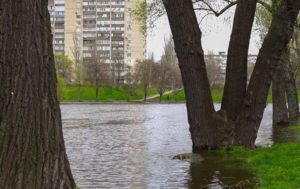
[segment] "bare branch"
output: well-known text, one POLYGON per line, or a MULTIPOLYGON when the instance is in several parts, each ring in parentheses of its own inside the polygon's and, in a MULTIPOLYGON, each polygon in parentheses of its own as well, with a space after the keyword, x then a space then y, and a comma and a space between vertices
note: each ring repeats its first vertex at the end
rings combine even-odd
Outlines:
POLYGON ((220 16, 221 15, 226 11, 233 6, 237 4, 237 1, 233 1, 225 0, 223 0, 227 2, 230 4, 228 4, 222 9, 218 11, 213 8, 209 3, 203 0, 195 0, 194 3, 200 2, 204 4, 206 7, 207 8, 203 7, 196 8, 193 10, 204 10, 212 12, 216 17, 220 16))

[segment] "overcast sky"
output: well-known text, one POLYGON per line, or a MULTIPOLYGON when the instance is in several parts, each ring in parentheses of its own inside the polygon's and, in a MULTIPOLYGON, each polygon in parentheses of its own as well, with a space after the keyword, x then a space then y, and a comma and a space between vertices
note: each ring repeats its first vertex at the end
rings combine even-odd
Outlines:
MULTIPOLYGON (((217 54, 220 51, 225 51, 227 54, 228 45, 230 37, 232 24, 233 10, 231 14, 225 18, 226 17, 213 18, 215 17, 209 17, 202 22, 200 26, 203 33, 202 41, 204 52, 212 51, 217 54)), ((147 47, 148 54, 153 52, 154 54, 155 60, 159 60, 163 52, 164 40, 167 37, 171 35, 171 33, 168 21, 167 16, 163 16, 163 17, 159 19, 156 23, 156 27, 148 34, 147 47)), ((250 43, 249 54, 258 54, 258 35, 256 32, 252 32, 251 42, 250 43)))

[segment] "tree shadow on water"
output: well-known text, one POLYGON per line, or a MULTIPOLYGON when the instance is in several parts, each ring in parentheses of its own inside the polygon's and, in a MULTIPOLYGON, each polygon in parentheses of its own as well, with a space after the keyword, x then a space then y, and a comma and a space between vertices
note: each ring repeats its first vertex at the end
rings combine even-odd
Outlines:
POLYGON ((258 183, 256 179, 255 180, 255 175, 245 168, 244 169, 242 160, 233 159, 229 154, 217 153, 211 152, 207 152, 209 153, 203 154, 205 161, 201 163, 191 163, 190 168, 190 179, 187 185, 189 189, 196 189, 207 188, 211 189, 228 188, 254 188, 258 183))

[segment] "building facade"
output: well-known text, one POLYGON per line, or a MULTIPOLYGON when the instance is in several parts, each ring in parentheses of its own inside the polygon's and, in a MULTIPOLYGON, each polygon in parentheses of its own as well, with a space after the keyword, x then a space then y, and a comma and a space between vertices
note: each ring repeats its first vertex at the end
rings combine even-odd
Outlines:
POLYGON ((55 52, 58 53, 64 53, 64 49, 65 43, 64 39, 65 37, 64 31, 65 25, 64 26, 65 20, 65 4, 64 0, 49 0, 48 3, 48 8, 50 15, 52 32, 53 36, 53 47, 55 52))
POLYGON ((108 64, 112 67, 119 66, 124 67, 124 65, 134 66, 133 65, 137 59, 144 59, 146 52, 146 37, 139 31, 139 25, 132 16, 132 11, 141 0, 49 0, 49 11, 51 16, 54 50, 57 53, 64 53, 74 60, 78 59, 78 53, 83 61, 95 61, 108 64))

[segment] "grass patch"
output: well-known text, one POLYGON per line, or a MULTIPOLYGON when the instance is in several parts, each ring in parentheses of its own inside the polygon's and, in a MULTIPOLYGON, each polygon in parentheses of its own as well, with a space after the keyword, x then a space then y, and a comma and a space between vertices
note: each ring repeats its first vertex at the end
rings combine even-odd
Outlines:
POLYGON ((291 130, 293 130, 300 131, 300 125, 295 125, 287 127, 291 130))
POLYGON ((251 170, 256 173, 258 178, 260 182, 260 186, 257 188, 264 189, 291 189, 300 188, 300 143, 289 143, 285 144, 277 144, 270 148, 259 148, 255 150, 247 150, 242 148, 238 148, 234 149, 232 153, 238 157, 242 158, 246 161, 245 167, 251 170))
MULTIPOLYGON (((166 102, 170 101, 172 102, 173 101, 184 102, 186 99, 185 95, 184 90, 181 90, 177 92, 176 95, 174 93, 163 95, 162 100, 164 101, 168 101, 166 102)), ((212 92, 213 101, 218 103, 222 101, 223 90, 221 89, 213 89, 212 92)), ((154 99, 156 100, 160 99, 158 98, 154 99)))
MULTIPOLYGON (((139 100, 143 99, 144 95, 142 88, 138 87, 131 92, 130 92, 123 87, 116 88, 110 87, 99 87, 99 96, 97 100, 96 96, 95 87, 83 86, 81 89, 80 101, 104 101, 102 102, 111 101, 126 101, 139 100)), ((77 87, 71 86, 66 86, 62 88, 64 89, 60 89, 59 96, 60 101, 78 101, 77 87)), ((186 100, 184 90, 179 90, 176 94, 172 93, 163 95, 162 100, 166 102, 185 102, 186 100)), ((221 103, 222 100, 223 90, 222 88, 212 88, 212 92, 211 92, 214 103, 221 103)), ((149 97, 157 94, 157 89, 153 87, 149 89, 148 96, 149 97)), ((272 95, 269 94, 267 98, 267 103, 272 103, 272 95)), ((158 101, 160 97, 158 97, 150 101, 158 101)), ((300 96, 300 89, 298 92, 298 99, 300 96)))
MULTIPOLYGON (((94 87, 85 86, 80 88, 80 99, 78 99, 78 88, 73 86, 67 86, 69 87, 65 87, 63 95, 59 97, 61 101, 79 101, 77 100, 84 101, 122 101, 139 100, 143 98, 144 96, 143 90, 141 88, 137 88, 133 91, 131 93, 127 91, 122 87, 117 88, 109 87, 100 87, 99 90, 99 96, 97 100, 96 96, 96 92, 94 87)), ((152 95, 156 94, 156 89, 154 88, 150 88, 148 94, 152 95)))
MULTIPOLYGON (((163 98, 161 98, 165 101, 175 101, 176 98, 176 101, 183 102, 186 100, 185 95, 183 90, 182 90, 178 92, 176 96, 173 94, 171 94, 163 95, 163 98)), ((216 88, 215 90, 213 87, 211 91, 213 100, 215 103, 219 103, 222 102, 223 89, 216 88)), ((267 97, 267 103, 272 103, 272 96, 270 93, 267 97)), ((299 89, 297 93, 298 95, 298 99, 300 99, 300 91, 299 89)), ((158 99, 159 98, 155 99, 158 100, 158 99)))

